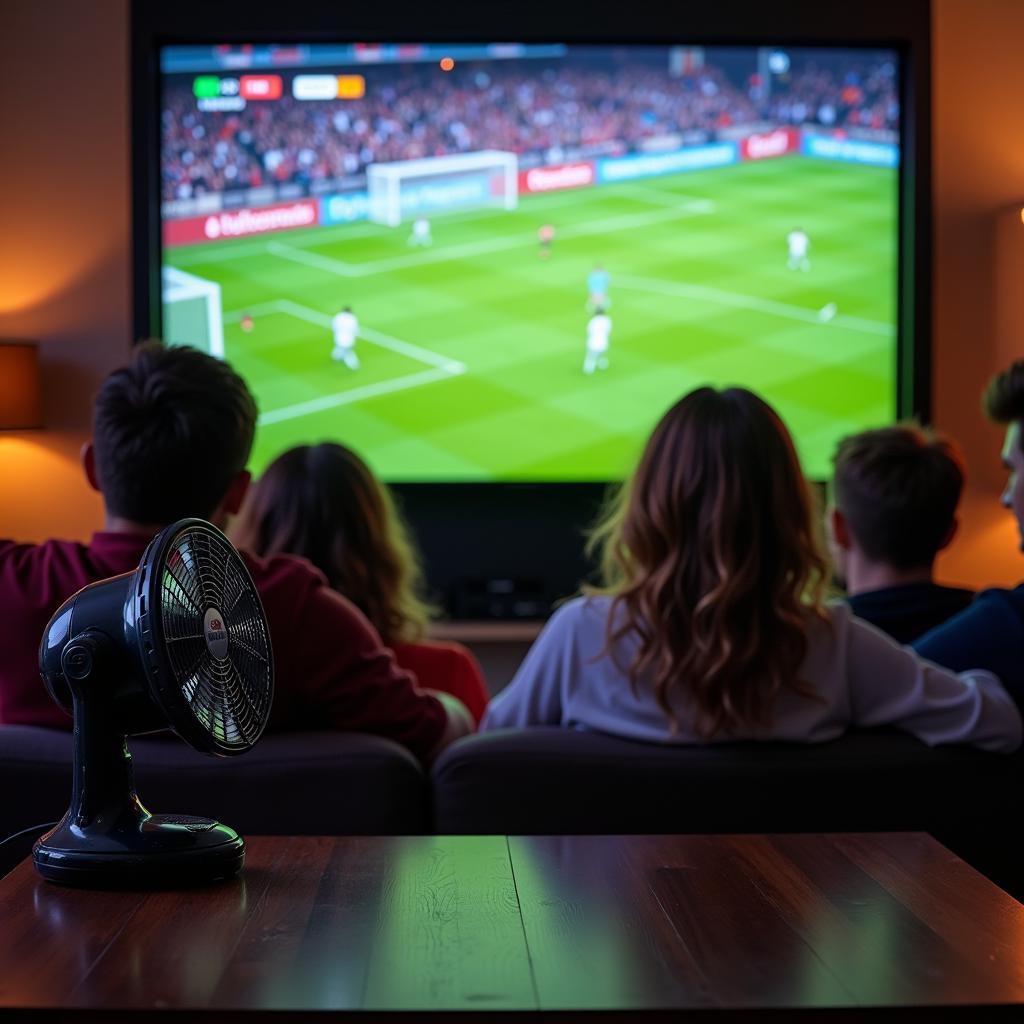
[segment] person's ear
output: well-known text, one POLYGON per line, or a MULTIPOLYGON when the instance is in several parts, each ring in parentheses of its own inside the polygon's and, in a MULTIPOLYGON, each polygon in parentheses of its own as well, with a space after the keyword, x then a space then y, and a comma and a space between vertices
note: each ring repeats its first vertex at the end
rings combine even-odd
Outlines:
POLYGON ((841 511, 833 506, 829 512, 829 525, 832 538, 836 546, 844 550, 850 550, 853 545, 852 535, 847 520, 841 511))
POLYGON ((937 550, 943 550, 951 544, 957 534, 959 526, 959 520, 955 517, 951 522, 939 545, 937 550))
POLYGON ((94 444, 90 439, 83 444, 80 453, 80 458, 85 476, 91 488, 97 492, 101 492, 101 488, 96 469, 94 444))
POLYGON ((237 515, 242 505, 252 480, 251 473, 247 470, 242 470, 235 477, 229 487, 221 504, 221 508, 227 515, 237 515))

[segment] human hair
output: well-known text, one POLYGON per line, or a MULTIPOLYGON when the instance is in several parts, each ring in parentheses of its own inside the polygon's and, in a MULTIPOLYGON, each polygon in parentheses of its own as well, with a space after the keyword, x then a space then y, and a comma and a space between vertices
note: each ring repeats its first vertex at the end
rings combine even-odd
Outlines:
POLYGON ((835 505, 845 518, 856 543, 870 559, 902 570, 930 566, 949 536, 965 480, 963 457, 950 440, 911 425, 897 425, 854 434, 840 441, 834 456, 833 494, 835 505))
MULTIPOLYGON (((989 418, 997 423, 1006 424, 1016 421, 1024 422, 1024 359, 1016 361, 991 379, 984 393, 983 400, 984 409, 989 418)), ((1022 432, 1021 444, 1024 448, 1024 432, 1022 432)))
POLYGON ((677 690, 686 694, 695 709, 694 730, 703 737, 771 724, 775 699, 786 688, 812 698, 815 690, 797 676, 808 647, 808 618, 828 619, 822 604, 828 568, 817 538, 812 498, 788 431, 772 408, 749 390, 700 388, 687 394, 664 415, 651 434, 631 479, 619 490, 589 538, 588 551, 600 553, 603 585, 598 591, 613 595, 606 631, 605 651, 615 657, 613 645, 633 631, 640 639, 634 658, 623 668, 635 693, 642 679, 648 681, 673 730, 680 725, 671 699, 677 690))
POLYGON ((419 558, 387 487, 378 480, 364 461, 352 450, 335 442, 293 447, 274 460, 251 489, 233 535, 239 545, 262 557, 287 552, 305 557, 324 573, 331 586, 358 606, 388 644, 421 639, 432 610, 422 597, 423 581, 419 558))
POLYGON ((225 496, 233 479, 245 468, 253 443, 258 407, 244 380, 225 362, 191 347, 167 346, 152 339, 136 346, 127 365, 111 373, 103 382, 93 404, 93 440, 97 478, 109 513, 141 524, 164 524, 186 516, 210 516, 225 496))

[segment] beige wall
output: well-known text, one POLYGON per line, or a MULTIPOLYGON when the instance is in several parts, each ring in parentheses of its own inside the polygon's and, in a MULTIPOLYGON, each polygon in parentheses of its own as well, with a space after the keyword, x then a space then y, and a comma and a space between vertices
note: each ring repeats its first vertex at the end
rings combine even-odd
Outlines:
MULTIPOLYGON (((0 17, 0 133, 6 157, 0 164, 0 335, 42 339, 48 428, 41 433, 0 436, 0 535, 35 539, 51 534, 86 537, 99 521, 100 504, 80 483, 76 452, 88 430, 89 397, 99 378, 126 355, 130 341, 127 0, 5 0, 0 17)), ((1024 200, 1024 57, 1024 3, 1019 0, 934 0, 935 280, 935 415, 938 424, 962 440, 973 472, 961 537, 940 564, 943 577, 974 583, 1011 582, 1024 575, 1024 560, 1015 554, 1014 526, 997 507, 999 431, 983 423, 977 397, 988 375, 1024 350, 1010 324, 1024 304, 1024 226, 1003 217, 1000 261, 995 257, 998 214, 1024 200)))
POLYGON ((960 440, 966 451, 971 477, 964 509, 962 535, 939 564, 943 577, 979 584, 1017 582, 1024 574, 1024 561, 1016 553, 1016 527, 996 503, 1003 477, 999 462, 1001 430, 986 423, 980 412, 980 393, 990 375, 1024 353, 1024 338, 1010 326, 1024 303, 1024 227, 1018 217, 1024 194, 1024 79, 1024 4, 1018 0, 933 0, 933 135, 935 217, 934 290, 934 415, 936 424, 960 440), (1017 268, 1015 288, 1009 280, 1008 261, 1017 268))
POLYGON ((130 345, 127 0, 4 0, 0 7, 0 141, 0 337, 29 337, 41 340, 46 431, 0 434, 0 535, 34 540, 48 535, 87 536, 101 521, 99 498, 84 488, 76 457, 88 429, 90 398, 100 377, 122 360, 130 345))

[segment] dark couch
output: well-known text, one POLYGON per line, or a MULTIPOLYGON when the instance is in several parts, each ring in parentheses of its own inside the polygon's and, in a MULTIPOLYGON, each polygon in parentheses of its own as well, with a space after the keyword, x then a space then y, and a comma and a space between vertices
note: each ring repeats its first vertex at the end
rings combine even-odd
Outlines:
POLYGON ((551 834, 788 832, 926 830, 1016 894, 1024 890, 1015 835, 1024 767, 1024 752, 1009 756, 985 753, 966 747, 929 748, 909 735, 893 732, 855 733, 825 744, 752 743, 690 747, 643 744, 591 732, 538 728, 492 732, 460 740, 442 754, 432 770, 433 826, 437 833, 551 834))
MULTIPOLYGON (((244 834, 407 834, 424 832, 429 826, 427 781, 417 760, 401 745, 380 737, 353 733, 314 732, 265 736, 250 752, 235 758, 216 758, 199 754, 171 735, 130 740, 139 799, 154 813, 188 813, 218 818, 244 834)), ((71 789, 72 734, 27 726, 0 726, 0 839, 30 827, 60 818, 68 807, 71 789)), ((0 874, 29 851, 32 836, 0 848, 0 874)))
MULTIPOLYGON (((741 744, 683 748, 638 743, 589 732, 536 728, 495 732, 463 739, 441 754, 428 781, 416 760, 402 747, 378 737, 337 732, 267 736, 250 752, 236 759, 202 757, 173 737, 132 740, 139 797, 153 811, 209 815, 249 834, 406 834, 427 831, 480 834, 671 833, 927 830, 1014 893, 1024 891, 1014 842, 1024 755, 990 755, 964 747, 929 748, 903 733, 853 733, 829 744, 741 744)), ((62 816, 70 796, 71 736, 49 730, 0 726, 0 836, 62 816)), ((25 855, 31 844, 0 849, 0 862, 25 855)))

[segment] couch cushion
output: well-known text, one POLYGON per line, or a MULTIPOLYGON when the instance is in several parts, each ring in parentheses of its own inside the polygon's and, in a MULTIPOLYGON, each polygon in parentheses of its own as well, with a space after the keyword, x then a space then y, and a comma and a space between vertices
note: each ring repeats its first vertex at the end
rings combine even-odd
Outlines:
POLYGON ((550 728, 495 731, 461 740, 443 753, 433 768, 434 826, 438 833, 493 833, 526 834, 774 832, 783 831, 923 830, 939 833, 971 827, 1014 802, 1024 756, 988 754, 963 747, 928 748, 914 738, 898 733, 854 733, 825 744, 750 743, 704 746, 665 746, 641 743, 590 732, 550 728))
MULTIPOLYGON (((356 733, 312 732, 264 736, 250 752, 234 758, 213 758, 197 753, 172 735, 131 739, 137 790, 144 805, 155 813, 184 813, 214 817, 245 834, 402 834, 422 832, 428 824, 426 779, 417 760, 402 746, 381 737, 356 733)), ((27 726, 0 726, 0 838, 32 825, 61 818, 70 803, 72 734, 27 726)))

